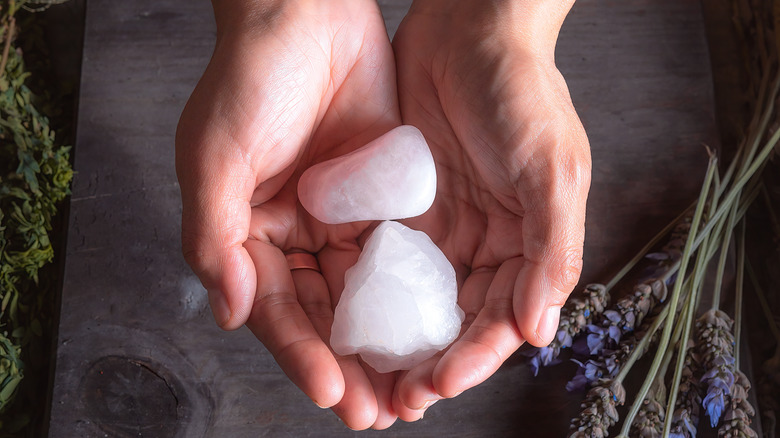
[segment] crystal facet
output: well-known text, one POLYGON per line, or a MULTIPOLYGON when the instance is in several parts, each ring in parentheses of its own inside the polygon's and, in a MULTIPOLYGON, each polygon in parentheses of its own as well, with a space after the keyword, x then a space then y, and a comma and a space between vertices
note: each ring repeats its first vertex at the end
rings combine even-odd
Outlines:
POLYGON ((359 354, 363 360, 380 373, 410 368, 427 359, 450 344, 458 335, 465 315, 457 304, 457 286, 455 272, 446 257, 424 232, 413 230, 397 222, 385 221, 380 224, 368 239, 356 264, 346 271, 345 288, 336 307, 331 336, 331 347, 340 355, 359 354))
POLYGON ((298 196, 302 206, 313 216, 326 224, 335 224, 366 220, 389 220, 413 217, 424 213, 432 205, 436 190, 436 171, 432 155, 421 132, 413 126, 406 125, 397 127, 353 152, 312 166, 303 173, 298 183, 298 196))

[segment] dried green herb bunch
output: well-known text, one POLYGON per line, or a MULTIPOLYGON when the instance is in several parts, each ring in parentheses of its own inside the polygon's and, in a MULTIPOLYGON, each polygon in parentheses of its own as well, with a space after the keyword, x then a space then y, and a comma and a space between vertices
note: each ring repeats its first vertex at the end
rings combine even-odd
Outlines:
POLYGON ((572 420, 570 428, 572 431, 569 438, 584 438, 589 437, 599 438, 608 436, 608 429, 620 419, 616 408, 625 402, 625 390, 622 384, 616 380, 603 380, 597 385, 590 389, 585 399, 581 405, 582 410, 580 414, 572 420))
POLYGON ((52 315, 53 289, 45 287, 45 282, 39 280, 39 270, 53 260, 54 254, 50 235, 59 205, 69 193, 73 174, 69 159, 70 148, 58 141, 47 117, 38 110, 45 100, 34 94, 26 84, 30 74, 23 61, 22 54, 13 44, 17 31, 15 14, 26 2, 9 0, 0 2, 0 42, 4 47, 0 63, 0 262, 0 326, 3 331, 0 336, 0 414, 10 406, 19 383, 24 376, 22 362, 34 362, 33 348, 51 327, 52 315))

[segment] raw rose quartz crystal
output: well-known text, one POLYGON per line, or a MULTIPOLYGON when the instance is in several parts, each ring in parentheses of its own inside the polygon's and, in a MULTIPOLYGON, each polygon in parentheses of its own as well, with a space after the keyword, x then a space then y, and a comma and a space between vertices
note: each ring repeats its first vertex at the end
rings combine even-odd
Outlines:
POLYGON ((356 264, 346 271, 345 288, 336 307, 331 336, 331 347, 340 355, 359 354, 363 360, 380 373, 410 368, 427 359, 450 344, 458 335, 465 315, 457 304, 457 285, 454 269, 445 256, 424 232, 412 230, 397 222, 385 221, 380 224, 368 239, 356 264))
POLYGON ((421 132, 415 127, 406 125, 395 128, 352 153, 320 163, 306 170, 298 182, 298 196, 303 207, 319 221, 329 224, 336 224, 366 220, 392 220, 417 216, 428 210, 434 200, 436 189, 436 172, 432 154, 421 132))

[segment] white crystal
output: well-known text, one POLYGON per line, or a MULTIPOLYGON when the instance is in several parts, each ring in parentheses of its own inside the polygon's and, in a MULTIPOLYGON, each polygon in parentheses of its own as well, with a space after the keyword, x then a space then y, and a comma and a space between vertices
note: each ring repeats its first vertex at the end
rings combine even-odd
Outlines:
POLYGON ((387 220, 408 218, 422 214, 432 205, 436 190, 436 169, 431 152, 421 132, 413 126, 406 125, 397 127, 353 152, 312 166, 303 173, 298 183, 298 197, 304 208, 319 221, 329 224, 334 224, 365 220, 387 220))
POLYGON ((385 221, 380 224, 368 239, 356 264, 346 271, 344 290, 336 307, 331 335, 331 347, 340 355, 359 354, 363 360, 380 373, 410 368, 434 355, 457 338, 464 318, 464 313, 457 304, 457 285, 454 269, 445 256, 424 232, 413 230, 397 222, 385 221))

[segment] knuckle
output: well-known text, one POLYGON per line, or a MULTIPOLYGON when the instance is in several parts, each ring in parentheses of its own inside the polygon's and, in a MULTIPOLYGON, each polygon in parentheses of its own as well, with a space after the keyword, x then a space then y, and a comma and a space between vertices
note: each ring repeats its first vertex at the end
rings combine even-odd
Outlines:
POLYGON ((563 305, 567 298, 578 282, 583 268, 582 248, 576 247, 574 248, 568 248, 560 252, 559 254, 551 264, 548 274, 553 289, 558 292, 553 295, 551 304, 563 305))
POLYGON ((182 232, 182 254, 185 261, 199 277, 207 268, 208 263, 206 262, 207 245, 204 240, 188 233, 182 232))

